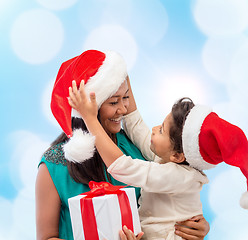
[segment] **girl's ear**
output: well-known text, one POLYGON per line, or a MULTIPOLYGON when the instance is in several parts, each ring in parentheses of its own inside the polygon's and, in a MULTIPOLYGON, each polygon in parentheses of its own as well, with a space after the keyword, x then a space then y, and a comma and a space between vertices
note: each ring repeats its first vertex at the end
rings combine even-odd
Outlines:
POLYGON ((171 162, 180 163, 186 160, 185 159, 184 153, 180 153, 174 152, 176 153, 173 153, 170 157, 171 162))

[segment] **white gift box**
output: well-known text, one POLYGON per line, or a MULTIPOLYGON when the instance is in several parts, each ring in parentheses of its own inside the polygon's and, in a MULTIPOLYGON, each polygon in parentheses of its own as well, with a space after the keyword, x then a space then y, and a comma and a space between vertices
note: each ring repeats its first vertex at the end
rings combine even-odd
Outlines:
MULTIPOLYGON (((111 240, 120 240, 119 232, 122 228, 122 224, 121 213, 119 202, 117 194, 108 194, 101 196, 93 197, 92 200, 95 217, 97 228, 98 238, 94 239, 87 239, 84 232, 89 230, 84 226, 82 218, 82 214, 85 214, 81 210, 81 205, 80 203, 81 199, 86 197, 86 195, 79 195, 68 199, 70 213, 73 232, 74 240, 104 240, 102 239, 111 240)), ((140 222, 138 213, 136 197, 134 188, 121 188, 120 191, 125 191, 128 198, 131 210, 133 226, 134 234, 136 235, 141 232, 140 222)), ((92 223, 91 228, 93 224, 92 223)))

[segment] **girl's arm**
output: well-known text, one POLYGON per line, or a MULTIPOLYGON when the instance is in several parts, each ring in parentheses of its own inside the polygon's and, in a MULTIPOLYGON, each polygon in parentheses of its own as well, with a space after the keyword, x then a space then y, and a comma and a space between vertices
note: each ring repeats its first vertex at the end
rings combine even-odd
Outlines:
POLYGON ((107 134, 101 125, 97 118, 98 110, 95 94, 90 92, 90 101, 87 97, 84 88, 84 81, 81 81, 79 91, 77 89, 76 83, 74 80, 72 83, 72 87, 69 88, 69 92, 70 98, 68 99, 70 106, 79 112, 83 118, 88 130, 95 136, 95 144, 99 153, 108 168, 117 158, 123 155, 122 151, 119 149, 107 134))
POLYGON ((36 182, 35 190, 36 212, 36 240, 52 240, 59 239, 59 228, 60 206, 61 204, 59 196, 45 164, 43 162, 39 167, 36 182))

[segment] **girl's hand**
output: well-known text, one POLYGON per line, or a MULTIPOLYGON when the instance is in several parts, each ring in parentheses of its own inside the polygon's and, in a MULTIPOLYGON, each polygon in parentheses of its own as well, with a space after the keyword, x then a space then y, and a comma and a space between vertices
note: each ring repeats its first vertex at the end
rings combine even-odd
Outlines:
POLYGON ((206 220, 202 215, 198 215, 186 221, 180 222, 175 225, 175 234, 182 237, 183 239, 190 240, 203 240, 205 236, 206 236, 210 229, 209 224, 206 220))
POLYGON ((68 101, 71 107, 73 108, 80 113, 80 114, 85 121, 89 120, 89 121, 93 119, 97 119, 98 109, 96 101, 95 93, 90 93, 90 98, 89 100, 85 92, 84 85, 84 81, 82 80, 80 84, 79 91, 77 88, 76 81, 73 80, 72 83, 72 87, 69 87, 69 97, 68 101))
POLYGON ((121 240, 140 240, 144 233, 142 232, 141 232, 136 236, 135 237, 134 233, 125 226, 124 225, 123 230, 120 230, 120 236, 121 240))

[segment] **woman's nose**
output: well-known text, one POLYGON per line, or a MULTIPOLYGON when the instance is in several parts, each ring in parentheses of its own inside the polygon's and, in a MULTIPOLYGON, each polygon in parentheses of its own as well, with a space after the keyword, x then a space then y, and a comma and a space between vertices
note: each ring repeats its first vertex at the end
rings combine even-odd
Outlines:
POLYGON ((119 114, 125 114, 127 112, 127 108, 125 104, 121 103, 120 104, 117 110, 118 115, 119 114))

